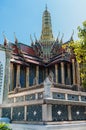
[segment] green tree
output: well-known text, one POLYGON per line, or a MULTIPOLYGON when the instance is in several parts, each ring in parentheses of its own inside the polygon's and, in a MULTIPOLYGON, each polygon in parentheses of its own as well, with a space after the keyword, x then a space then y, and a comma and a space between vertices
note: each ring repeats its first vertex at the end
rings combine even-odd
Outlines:
POLYGON ((82 84, 85 89, 86 87, 86 20, 85 22, 84 20, 83 25, 81 28, 79 25, 78 30, 78 34, 79 40, 74 42, 72 41, 70 44, 70 46, 72 46, 74 54, 75 54, 76 58, 76 59, 80 65, 80 75, 82 80, 82 84))
POLYGON ((83 22, 83 26, 82 29, 79 25, 78 29, 79 33, 78 31, 78 36, 80 40, 80 51, 81 55, 79 57, 81 61, 81 73, 82 83, 85 88, 86 88, 86 21, 83 22))
POLYGON ((2 123, 0 123, 0 130, 13 130, 9 128, 8 124, 2 123))

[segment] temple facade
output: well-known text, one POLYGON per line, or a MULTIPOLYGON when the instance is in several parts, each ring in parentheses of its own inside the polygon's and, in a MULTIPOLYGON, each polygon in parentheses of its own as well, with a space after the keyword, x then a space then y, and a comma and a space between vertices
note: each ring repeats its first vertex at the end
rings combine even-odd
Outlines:
POLYGON ((7 71, 6 76, 8 73, 8 79, 5 78, 4 81, 3 89, 2 102, 0 106, 0 113, 1 117, 8 117, 14 122, 40 123, 44 123, 46 124, 51 122, 51 123, 59 121, 82 120, 86 120, 86 92, 82 92, 81 85, 79 69, 79 64, 76 60, 76 58, 71 47, 70 47, 69 43, 73 41, 73 34, 70 38, 69 41, 68 41, 64 43, 62 37, 59 41, 59 36, 55 39, 53 35, 51 19, 51 17, 50 13, 46 6, 46 8, 43 13, 42 20, 42 28, 41 35, 39 40, 38 40, 35 35, 35 41, 31 40, 31 46, 26 45, 17 41, 19 40, 15 36, 15 43, 9 43, 7 41, 5 37, 4 42, 4 43, 3 47, 5 51, 8 47, 9 49, 10 55, 7 61, 6 67, 9 67, 5 69, 11 71, 7 71))

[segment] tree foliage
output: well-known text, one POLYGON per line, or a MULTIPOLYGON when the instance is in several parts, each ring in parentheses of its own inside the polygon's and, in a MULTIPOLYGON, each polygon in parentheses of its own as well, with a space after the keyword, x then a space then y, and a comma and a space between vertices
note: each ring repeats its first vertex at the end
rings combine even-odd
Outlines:
POLYGON ((86 20, 85 22, 84 20, 83 25, 81 28, 79 25, 78 30, 78 34, 79 40, 74 42, 72 41, 70 44, 70 46, 72 46, 74 53, 76 57, 76 59, 78 62, 79 64, 80 62, 80 73, 82 81, 82 85, 86 88, 86 20))
POLYGON ((9 128, 8 124, 2 123, 0 123, 0 130, 13 130, 9 128))

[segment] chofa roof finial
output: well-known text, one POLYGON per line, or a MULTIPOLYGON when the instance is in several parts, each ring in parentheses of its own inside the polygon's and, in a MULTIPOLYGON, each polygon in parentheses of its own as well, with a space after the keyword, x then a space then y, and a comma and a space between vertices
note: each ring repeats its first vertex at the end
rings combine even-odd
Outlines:
POLYGON ((15 44, 19 43, 18 42, 18 40, 16 36, 15 31, 14 34, 15 44))
POLYGON ((4 39, 4 46, 8 46, 8 41, 4 33, 5 32, 2 32, 4 39))

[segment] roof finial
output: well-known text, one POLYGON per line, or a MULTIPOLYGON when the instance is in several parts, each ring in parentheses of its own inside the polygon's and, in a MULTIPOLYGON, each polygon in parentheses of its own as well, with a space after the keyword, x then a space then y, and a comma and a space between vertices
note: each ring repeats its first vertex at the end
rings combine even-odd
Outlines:
POLYGON ((19 43, 18 42, 18 40, 16 36, 15 32, 14 32, 15 44, 19 43))
POLYGON ((34 32, 34 36, 36 43, 37 41, 37 39, 35 34, 34 32))
POLYGON ((34 43, 32 37, 30 33, 30 35, 31 45, 33 46, 34 43))
POLYGON ((58 35, 56 41, 57 42, 60 40, 58 39, 60 35, 60 32, 58 32, 58 35))
POLYGON ((46 5, 46 8, 45 8, 47 12, 47 3, 46 5))
POLYGON ((63 32, 60 42, 62 45, 63 41, 64 33, 63 32))
POLYGON ((4 33, 5 32, 2 32, 4 39, 4 46, 8 46, 8 41, 4 33))
POLYGON ((71 36, 70 41, 73 41, 74 30, 74 28, 71 36))

